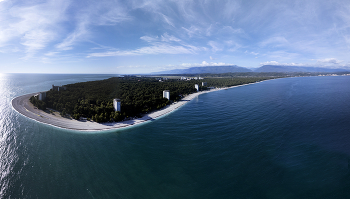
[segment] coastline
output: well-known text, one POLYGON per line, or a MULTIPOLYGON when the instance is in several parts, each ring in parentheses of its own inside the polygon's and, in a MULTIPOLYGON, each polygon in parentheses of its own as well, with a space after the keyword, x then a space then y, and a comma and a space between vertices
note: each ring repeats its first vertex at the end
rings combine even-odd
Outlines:
POLYGON ((122 129, 131 127, 149 122, 161 117, 165 116, 181 107, 196 97, 202 94, 233 88, 243 86, 259 83, 268 80, 264 80, 259 82, 251 83, 228 87, 212 89, 207 91, 202 91, 190 94, 185 97, 179 101, 171 104, 161 109, 144 115, 143 117, 124 121, 120 122, 108 123, 99 123, 91 121, 80 121, 72 119, 62 117, 52 113, 48 113, 44 111, 40 110, 35 107, 29 102, 29 98, 38 93, 33 93, 20 96, 14 98, 11 102, 13 109, 22 115, 38 122, 53 126, 59 128, 71 130, 76 131, 102 131, 122 129))

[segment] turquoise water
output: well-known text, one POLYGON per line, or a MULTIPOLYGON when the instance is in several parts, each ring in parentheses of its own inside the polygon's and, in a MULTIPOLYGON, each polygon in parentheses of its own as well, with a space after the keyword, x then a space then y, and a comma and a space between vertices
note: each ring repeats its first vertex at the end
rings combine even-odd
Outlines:
POLYGON ((50 89, 52 84, 56 85, 107 78, 111 75, 47 75, 25 74, 2 74, 0 78, 0 127, 1 131, 0 142, 0 198, 348 198, 350 194, 350 174, 349 170, 350 148, 350 77, 310 77, 290 78, 267 81, 256 84, 201 95, 178 110, 164 117, 140 126, 109 132, 81 133, 48 126, 23 117, 12 109, 10 103, 13 98, 20 95, 50 89))

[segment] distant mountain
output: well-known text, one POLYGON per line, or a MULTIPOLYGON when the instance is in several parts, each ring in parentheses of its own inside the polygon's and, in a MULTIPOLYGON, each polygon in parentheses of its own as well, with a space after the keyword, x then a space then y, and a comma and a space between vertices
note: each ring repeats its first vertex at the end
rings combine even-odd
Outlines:
POLYGON ((230 73, 253 72, 279 72, 283 73, 288 72, 328 72, 326 73, 333 72, 345 72, 350 70, 342 69, 333 69, 329 68, 313 67, 294 66, 274 65, 265 65, 260 67, 253 70, 247 68, 241 67, 235 65, 231 65, 229 66, 215 66, 197 67, 193 67, 186 69, 178 69, 153 73, 151 74, 197 74, 210 73, 214 74, 223 73, 230 73))
POLYGON ((273 65, 265 65, 258 68, 253 71, 256 72, 340 72, 349 71, 345 69, 335 69, 316 67, 305 67, 291 66, 273 65))
POLYGON ((233 65, 229 66, 215 66, 197 67, 193 67, 186 69, 176 69, 174 70, 157 72, 156 74, 193 74, 212 73, 227 73, 232 72, 230 73, 239 72, 254 72, 251 70, 243 67, 235 66, 237 65, 233 65))

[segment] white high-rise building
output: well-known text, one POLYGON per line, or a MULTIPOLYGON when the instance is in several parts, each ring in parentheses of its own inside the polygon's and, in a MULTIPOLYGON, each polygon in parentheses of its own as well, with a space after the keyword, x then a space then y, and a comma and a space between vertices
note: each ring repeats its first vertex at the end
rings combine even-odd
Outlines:
POLYGON ((121 109, 121 103, 120 99, 114 99, 113 102, 113 106, 115 110, 115 111, 119 111, 120 113, 121 109))
POLYGON ((37 99, 43 101, 46 99, 46 92, 41 92, 35 95, 33 96, 37 99))
POLYGON ((199 91, 199 87, 198 84, 195 84, 195 88, 198 92, 199 91))
POLYGON ((170 100, 170 91, 168 90, 164 90, 163 93, 163 98, 168 98, 166 99, 170 100))
POLYGON ((38 100, 42 100, 42 101, 46 99, 46 92, 41 92, 40 94, 39 92, 38 99, 38 100))
POLYGON ((202 82, 202 86, 207 86, 207 82, 202 82))

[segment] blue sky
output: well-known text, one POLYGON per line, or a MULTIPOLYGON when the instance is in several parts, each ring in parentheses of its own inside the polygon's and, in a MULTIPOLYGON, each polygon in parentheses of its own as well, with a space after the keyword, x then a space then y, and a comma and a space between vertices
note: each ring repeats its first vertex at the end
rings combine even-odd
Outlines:
POLYGON ((249 68, 256 68, 266 64, 327 67, 332 68, 350 68, 350 1, 346 0, 256 0, 228 0, 213 0, 193 1, 189 0, 163 1, 153 0, 149 1, 137 0, 128 1, 108 0, 91 1, 87 0, 34 0, 28 1, 0 0, 0 73, 100 73, 125 74, 153 72, 197 66, 220 65, 236 65, 249 68))

